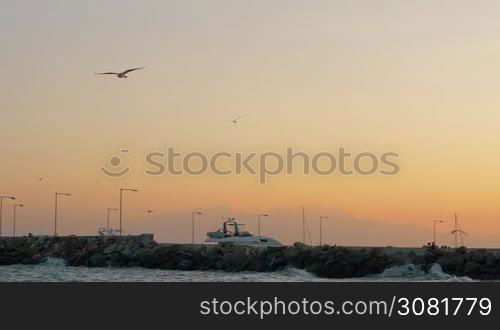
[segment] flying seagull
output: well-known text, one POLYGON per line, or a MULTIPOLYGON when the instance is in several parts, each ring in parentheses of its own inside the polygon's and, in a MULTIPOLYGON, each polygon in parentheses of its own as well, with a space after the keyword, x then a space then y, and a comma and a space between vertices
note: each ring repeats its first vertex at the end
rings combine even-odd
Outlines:
POLYGON ((240 119, 243 117, 241 116, 240 116, 237 118, 232 120, 228 120, 234 124, 237 124, 240 119))
POLYGON ((140 70, 144 68, 145 67, 140 67, 136 68, 128 69, 122 72, 99 72, 94 74, 99 75, 115 75, 119 78, 128 78, 127 74, 133 71, 140 70))

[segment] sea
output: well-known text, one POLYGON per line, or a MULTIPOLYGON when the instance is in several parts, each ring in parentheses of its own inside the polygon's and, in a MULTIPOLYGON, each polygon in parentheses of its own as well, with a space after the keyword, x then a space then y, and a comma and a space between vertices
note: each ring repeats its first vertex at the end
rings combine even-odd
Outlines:
POLYGON ((442 271, 439 265, 435 265, 427 272, 412 264, 388 268, 381 274, 357 278, 337 279, 331 279, 321 278, 304 270, 293 268, 288 268, 281 271, 271 272, 236 272, 232 273, 220 271, 194 271, 160 270, 137 268, 115 268, 111 267, 95 268, 66 266, 62 259, 49 258, 45 263, 34 265, 18 265, 0 266, 0 282, 326 282, 438 282, 471 282, 469 277, 458 277, 447 274, 442 271))

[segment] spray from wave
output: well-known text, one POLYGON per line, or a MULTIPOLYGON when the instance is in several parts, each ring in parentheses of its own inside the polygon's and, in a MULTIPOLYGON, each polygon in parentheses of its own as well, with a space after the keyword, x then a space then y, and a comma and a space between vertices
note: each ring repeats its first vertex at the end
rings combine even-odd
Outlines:
POLYGON ((386 269, 381 275, 372 276, 378 278, 397 279, 419 281, 434 281, 457 282, 472 282, 473 280, 468 277, 459 277, 445 273, 439 264, 433 264, 431 268, 427 269, 420 265, 408 264, 404 265, 400 265, 391 267, 386 269))
POLYGON ((66 262, 61 258, 48 257, 47 259, 42 265, 54 266, 58 267, 62 267, 66 266, 66 262))
POLYGON ((319 279, 316 275, 305 270, 292 267, 287 268, 280 272, 285 276, 296 277, 302 279, 305 281, 319 279))

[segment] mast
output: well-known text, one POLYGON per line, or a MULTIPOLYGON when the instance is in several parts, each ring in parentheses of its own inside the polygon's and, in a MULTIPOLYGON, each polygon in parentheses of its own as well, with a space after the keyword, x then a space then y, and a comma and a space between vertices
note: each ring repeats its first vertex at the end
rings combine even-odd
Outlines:
POLYGON ((306 240, 305 225, 305 207, 303 207, 302 210, 303 211, 302 214, 302 228, 303 244, 306 244, 306 240))

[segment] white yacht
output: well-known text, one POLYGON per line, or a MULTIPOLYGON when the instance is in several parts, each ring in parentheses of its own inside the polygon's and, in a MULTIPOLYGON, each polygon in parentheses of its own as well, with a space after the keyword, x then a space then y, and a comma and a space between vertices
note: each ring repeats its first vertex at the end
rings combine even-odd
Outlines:
POLYGON ((104 227, 100 227, 99 229, 98 227, 98 234, 101 236, 116 236, 120 234, 120 230, 118 229, 108 228, 104 227))
POLYGON ((225 220, 222 228, 214 232, 208 232, 207 234, 208 238, 205 240, 205 244, 212 244, 231 243, 237 245, 251 246, 258 247, 279 247, 284 245, 272 238, 265 236, 257 236, 245 231, 240 230, 245 225, 236 223, 235 218, 228 218, 226 222, 225 220))

